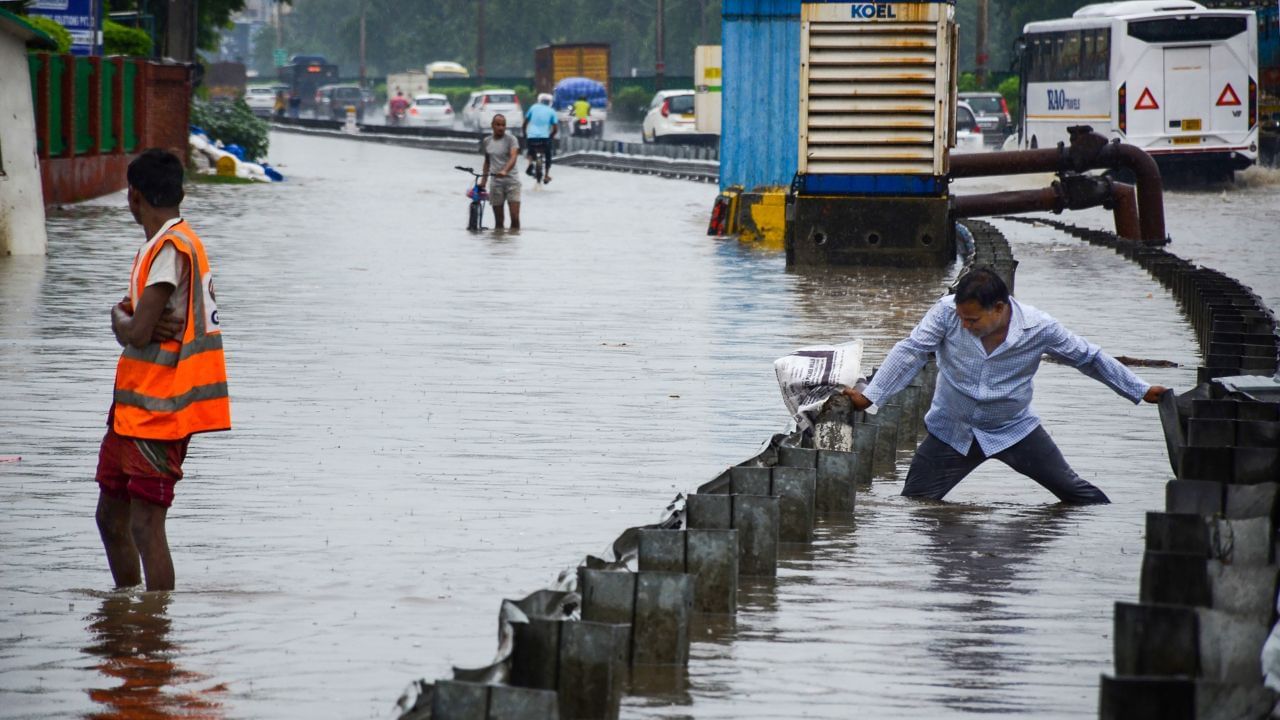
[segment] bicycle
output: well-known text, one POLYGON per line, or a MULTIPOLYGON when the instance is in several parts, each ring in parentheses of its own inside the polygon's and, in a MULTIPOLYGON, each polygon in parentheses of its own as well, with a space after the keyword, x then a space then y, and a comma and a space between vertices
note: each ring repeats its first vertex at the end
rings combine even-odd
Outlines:
MULTIPOLYGON (((546 174, 546 155, 543 149, 532 144, 538 142, 538 139, 531 139, 529 151, 532 157, 532 164, 525 172, 534 179, 535 189, 545 182, 544 178, 546 174)), ((547 139, 542 142, 548 143, 555 142, 551 139, 547 139)))
POLYGON ((474 171, 472 167, 455 166, 455 169, 471 174, 474 179, 473 185, 466 194, 471 201, 469 207, 469 216, 467 229, 473 231, 483 230, 484 207, 488 199, 488 194, 486 189, 479 184, 483 175, 474 171))

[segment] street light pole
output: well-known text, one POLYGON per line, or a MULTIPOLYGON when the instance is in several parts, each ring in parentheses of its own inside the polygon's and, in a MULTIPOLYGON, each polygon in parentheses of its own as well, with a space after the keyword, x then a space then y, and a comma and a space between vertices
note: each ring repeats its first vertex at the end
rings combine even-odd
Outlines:
POLYGON ((977 81, 980 87, 985 87, 987 80, 988 48, 988 8, 989 0, 977 0, 976 30, 975 35, 976 71, 977 81))
POLYGON ((665 69, 664 54, 664 0, 657 0, 656 37, 656 65, 655 90, 659 90, 663 89, 665 69))
POLYGON ((485 0, 477 0, 477 47, 476 52, 477 76, 480 84, 483 84, 485 79, 485 61, 484 57, 485 51, 485 0))
POLYGON ((366 20, 367 0, 361 0, 359 28, 359 81, 362 89, 366 88, 366 20))

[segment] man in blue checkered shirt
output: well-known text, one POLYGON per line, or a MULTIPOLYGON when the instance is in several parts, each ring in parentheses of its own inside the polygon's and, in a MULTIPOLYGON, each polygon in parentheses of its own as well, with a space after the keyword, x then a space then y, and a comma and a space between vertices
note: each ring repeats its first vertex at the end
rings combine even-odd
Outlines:
POLYGON ((925 419, 928 434, 915 453, 902 494, 939 500, 981 463, 993 457, 1044 486, 1063 502, 1081 504, 1110 502, 1101 490, 1080 478, 1069 466, 1031 408, 1034 376, 1045 353, 1069 365, 1133 402, 1156 403, 1167 388, 1146 383, 1098 347, 1071 332, 1047 314, 1012 298, 1003 280, 991 269, 977 268, 960 278, 955 294, 938 300, 908 337, 896 344, 865 390, 844 390, 859 411, 880 403, 903 389, 925 364, 930 353, 937 353, 939 375, 931 407, 925 419))

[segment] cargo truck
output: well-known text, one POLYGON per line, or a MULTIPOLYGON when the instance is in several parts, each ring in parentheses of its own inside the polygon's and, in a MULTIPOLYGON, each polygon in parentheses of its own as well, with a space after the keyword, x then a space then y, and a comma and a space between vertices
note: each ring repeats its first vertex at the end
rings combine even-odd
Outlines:
POLYGON ((537 93, 552 93, 557 84, 565 78, 584 77, 601 83, 610 94, 610 45, 605 43, 579 43, 575 44, 555 44, 538 47, 535 51, 535 87, 537 93))

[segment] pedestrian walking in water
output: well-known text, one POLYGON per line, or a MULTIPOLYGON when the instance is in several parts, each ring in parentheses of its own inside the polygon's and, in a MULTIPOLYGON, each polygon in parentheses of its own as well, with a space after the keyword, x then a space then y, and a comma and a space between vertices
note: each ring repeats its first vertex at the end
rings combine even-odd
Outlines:
POLYGON ((993 457, 1043 486, 1065 503, 1083 504, 1110 502, 1102 491, 1079 477, 1070 467, 1032 409, 1033 379, 1044 353, 1070 365, 1133 402, 1156 403, 1167 388, 1146 383, 1098 347, 1071 332, 1047 314, 1012 298, 1003 280, 991 269, 975 268, 957 283, 955 294, 938 300, 908 337, 895 345, 865 390, 845 389, 855 408, 862 410, 900 392, 926 363, 929 353, 936 353, 939 373, 931 407, 925 419, 928 434, 917 450, 901 494, 939 500, 980 464, 993 457))
POLYGON ((212 274, 202 241, 181 216, 180 204, 184 196, 182 162, 170 152, 152 148, 139 155, 128 167, 128 207, 147 239, 135 256, 125 298, 111 310, 111 328, 123 350, 117 364, 113 398, 95 476, 100 489, 96 519, 112 574, 118 588, 138 585, 145 578, 147 590, 171 590, 176 582, 165 527, 191 434, 231 428, 226 372, 212 274))
POLYGON ((519 154, 519 144, 515 136, 506 131, 506 117, 496 113, 491 124, 492 134, 483 140, 481 148, 485 157, 479 187, 484 188, 491 174, 493 181, 489 189, 489 198, 493 212, 496 229, 504 229, 504 203, 510 207, 512 230, 520 229, 521 182, 515 169, 519 154))

